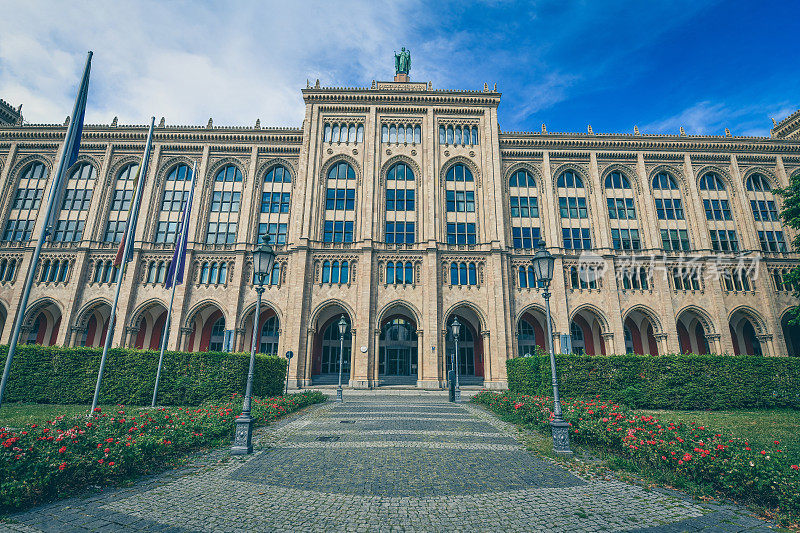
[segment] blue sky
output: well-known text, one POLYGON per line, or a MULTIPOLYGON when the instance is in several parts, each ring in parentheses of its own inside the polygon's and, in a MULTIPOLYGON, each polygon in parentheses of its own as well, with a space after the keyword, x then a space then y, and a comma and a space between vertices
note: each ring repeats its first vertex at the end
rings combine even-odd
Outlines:
POLYGON ((87 49, 95 51, 87 121, 107 124, 116 115, 122 123, 145 124, 150 115, 165 116, 168 124, 204 124, 212 116, 216 125, 251 125, 260 117, 262 125, 299 126, 304 115, 300 89, 318 77, 323 85, 368 86, 373 79, 386 80, 393 76, 393 52, 404 45, 412 51, 412 79, 433 82, 434 88, 481 89, 485 81, 503 92, 499 118, 503 131, 538 131, 545 122, 549 131, 585 131, 589 123, 595 132, 631 132, 635 124, 644 133, 677 133, 681 125, 691 134, 722 134, 727 126, 736 135, 768 135, 772 116, 779 120, 800 107, 800 38, 800 4, 796 1, 651 1, 417 2, 258 2, 54 2, 0 0, 0 9, 8 22, 0 33, 0 98, 23 106, 24 116, 31 122, 60 122, 69 112, 87 49))

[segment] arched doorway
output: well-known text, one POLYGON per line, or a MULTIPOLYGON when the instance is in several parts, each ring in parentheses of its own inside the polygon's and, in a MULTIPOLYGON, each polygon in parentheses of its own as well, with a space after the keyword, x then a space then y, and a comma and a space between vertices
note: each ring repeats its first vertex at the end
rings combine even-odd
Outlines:
POLYGON ((576 354, 597 355, 606 355, 606 349, 604 340, 602 335, 605 322, 599 313, 587 308, 583 308, 574 314, 570 326, 570 331, 572 348, 572 352, 576 354))
POLYGON ((379 340, 379 357, 378 366, 379 380, 381 384, 412 384, 416 383, 418 372, 418 342, 415 324, 407 317, 400 315, 395 315, 386 319, 382 325, 379 340))
POLYGON ((456 359, 459 371, 459 385, 478 385, 483 383, 484 373, 484 363, 483 340, 480 334, 480 326, 481 322, 477 314, 469 307, 465 306, 459 308, 449 315, 445 322, 446 334, 445 348, 446 358, 445 378, 452 367, 452 358, 455 351, 455 346, 451 326, 453 319, 457 317, 461 326, 458 341, 458 355, 456 359))
POLYGON ((109 319, 111 311, 111 306, 106 301, 93 304, 89 304, 85 310, 79 316, 76 326, 77 332, 74 342, 76 346, 87 347, 98 347, 103 346, 108 331, 109 319))
POLYGON ((547 343, 543 325, 545 320, 541 312, 537 310, 525 312, 519 320, 517 326, 517 353, 518 357, 526 357, 536 355, 536 348, 539 347, 543 352, 547 353, 547 343))
POLYGON ((59 334, 62 317, 60 309, 53 300, 48 299, 34 305, 28 314, 28 318, 24 321, 22 338, 26 344, 36 344, 48 346, 55 345, 58 341, 59 334))
POLYGON ((206 304, 195 311, 188 321, 189 327, 193 328, 186 341, 185 346, 185 351, 197 351, 201 352, 214 351, 222 351, 224 347, 225 334, 226 323, 224 315, 218 306, 214 304, 206 304))
POLYGON ((763 356, 763 351, 761 345, 756 336, 756 329, 753 322, 754 318, 748 313, 741 310, 736 310, 731 316, 729 323, 729 329, 735 354, 740 355, 744 354, 749 355, 763 356))
MULTIPOLYGON (((273 355, 279 355, 280 325, 280 321, 274 309, 268 306, 264 306, 263 301, 260 313, 258 329, 260 333, 257 349, 258 353, 273 355)), ((252 346, 253 330, 253 317, 256 309, 252 308, 242 323, 243 333, 242 338, 239 346, 239 350, 249 352, 252 346)))
POLYGON ((794 310, 788 310, 782 314, 781 325, 787 351, 786 355, 795 357, 800 355, 800 324, 791 324, 794 310))
POLYGON ((316 335, 312 375, 313 383, 318 384, 334 383, 338 382, 339 364, 341 354, 342 385, 348 384, 350 379, 351 365, 351 351, 352 339, 350 318, 345 312, 330 317, 324 323, 316 335), (340 337, 339 322, 342 317, 347 324, 343 341, 340 337))
POLYGON ((708 341, 707 335, 711 334, 711 331, 706 331, 706 326, 707 320, 700 313, 693 309, 689 309, 682 312, 679 316, 676 324, 680 348, 682 354, 711 354, 711 347, 708 341))
POLYGON ((166 327, 167 309, 161 302, 154 302, 145 307, 134 320, 136 335, 133 341, 133 346, 138 349, 144 349, 159 350, 166 327))
POLYGON ((642 355, 646 354, 653 355, 659 355, 658 344, 655 337, 654 321, 648 313, 639 309, 634 309, 627 314, 624 323, 624 328, 626 353, 630 353, 642 355))

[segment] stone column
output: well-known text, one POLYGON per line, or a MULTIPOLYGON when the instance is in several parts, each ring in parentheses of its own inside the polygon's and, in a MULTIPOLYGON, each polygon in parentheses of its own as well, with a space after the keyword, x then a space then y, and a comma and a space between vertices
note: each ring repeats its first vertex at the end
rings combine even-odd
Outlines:
POLYGON ((755 335, 761 347, 762 352, 763 356, 768 357, 774 356, 775 354, 773 343, 773 338, 772 334, 763 334, 759 335, 755 335))
POLYGON ((721 340, 721 334, 717 333, 712 333, 705 336, 709 346, 710 351, 715 354, 722 355, 723 353, 722 345, 721 340))
POLYGON ((614 332, 604 332, 600 334, 603 341, 607 355, 612 355, 615 353, 614 346, 614 332))
POLYGON ((660 355, 665 355, 671 352, 668 341, 668 333, 664 332, 658 333, 653 333, 656 340, 658 350, 660 355))
POLYGON ((306 352, 304 355, 304 362, 302 370, 302 381, 299 377, 300 373, 298 370, 298 387, 308 387, 312 385, 311 375, 313 368, 313 355, 315 331, 315 327, 308 327, 307 330, 306 352))
POLYGON ((179 332, 177 336, 175 345, 177 350, 188 351, 189 349, 188 342, 191 335, 193 331, 193 328, 187 327, 179 327, 179 332))

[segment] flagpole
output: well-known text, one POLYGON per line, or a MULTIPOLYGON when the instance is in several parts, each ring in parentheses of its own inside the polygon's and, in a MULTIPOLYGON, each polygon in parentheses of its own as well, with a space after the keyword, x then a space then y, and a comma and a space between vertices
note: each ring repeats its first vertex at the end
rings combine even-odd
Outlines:
MULTIPOLYGON (((177 282, 177 269, 181 266, 177 263, 174 267, 175 274, 172 280, 172 287, 168 313, 165 324, 164 334, 162 339, 156 377, 151 407, 155 408, 163 360, 171 324, 171 318, 177 282)), ((190 212, 191 198, 183 214, 181 225, 179 229, 179 239, 176 245, 176 249, 180 250, 183 246, 188 235, 185 235, 184 229, 188 222, 189 210, 190 212)), ((193 192, 195 183, 196 161, 193 163, 191 188, 193 192)), ((180 255, 172 260, 175 261, 180 261, 180 255)))
POLYGON ((16 350, 25 315, 39 257, 45 240, 50 231, 50 227, 53 216, 52 214, 64 175, 70 166, 76 151, 73 147, 77 141, 79 147, 83 116, 85 109, 85 99, 88 92, 88 84, 93 52, 89 51, 87 57, 84 73, 66 134, 64 144, 57 169, 51 184, 47 206, 45 212, 45 221, 28 267, 26 282, 21 296, 14 327, 9 345, 7 358, 0 386, 0 407, 2 404, 2 400, 10 373, 11 366, 16 350), (75 139, 76 131, 79 127, 81 131, 77 131, 78 139, 75 139))
POLYGON ((94 413, 97 407, 102 378, 113 334, 122 281, 128 262, 127 254, 132 247, 135 234, 135 222, 138 215, 138 204, 141 200, 141 193, 146 175, 152 141, 153 130, 155 117, 152 117, 140 171, 138 190, 134 200, 131 215, 127 222, 125 240, 122 257, 122 262, 117 271, 115 296, 110 314, 108 327, 96 383, 90 414, 94 413))

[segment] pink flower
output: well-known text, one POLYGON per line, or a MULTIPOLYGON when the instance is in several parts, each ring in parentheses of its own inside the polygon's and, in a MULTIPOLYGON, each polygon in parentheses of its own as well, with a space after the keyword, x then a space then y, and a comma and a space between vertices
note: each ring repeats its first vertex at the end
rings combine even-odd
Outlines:
POLYGON ((57 451, 60 453, 65 453, 66 449, 66 448, 67 447, 63 446, 57 451))

